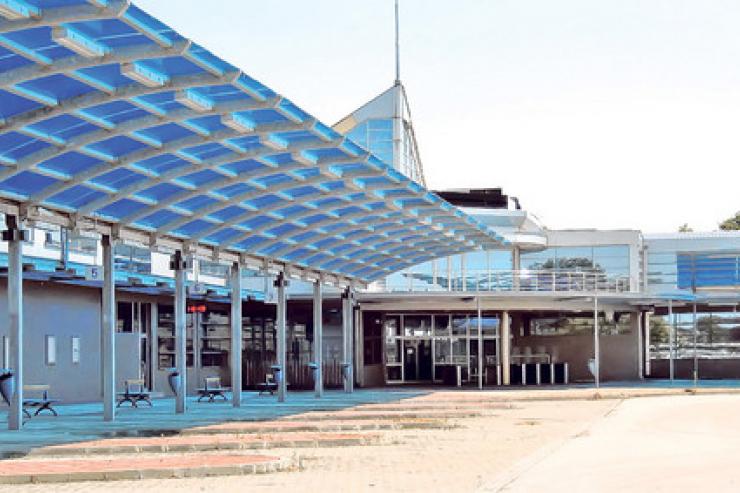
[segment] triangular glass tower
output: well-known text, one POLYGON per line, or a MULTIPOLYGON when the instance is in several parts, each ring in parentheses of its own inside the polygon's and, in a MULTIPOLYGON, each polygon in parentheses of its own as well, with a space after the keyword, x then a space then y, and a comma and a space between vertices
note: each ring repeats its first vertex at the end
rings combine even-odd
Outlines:
POLYGON ((335 130, 345 135, 414 181, 426 186, 422 164, 414 131, 406 91, 400 79, 400 64, 398 26, 398 2, 396 2, 396 80, 393 86, 365 104, 334 125, 335 130))

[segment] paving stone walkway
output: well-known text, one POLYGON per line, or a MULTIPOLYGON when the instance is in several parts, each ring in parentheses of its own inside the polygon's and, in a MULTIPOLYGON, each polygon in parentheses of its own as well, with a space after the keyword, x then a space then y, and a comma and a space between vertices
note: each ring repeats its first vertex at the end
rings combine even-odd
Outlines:
POLYGON ((8 460, 3 462, 0 468, 0 483, 13 484, 45 482, 55 482, 121 480, 156 478, 194 477, 209 475, 234 475, 282 471, 295 466, 295 462, 279 457, 263 455, 245 455, 199 454, 194 455, 139 457, 127 457, 125 461, 117 459, 8 460))

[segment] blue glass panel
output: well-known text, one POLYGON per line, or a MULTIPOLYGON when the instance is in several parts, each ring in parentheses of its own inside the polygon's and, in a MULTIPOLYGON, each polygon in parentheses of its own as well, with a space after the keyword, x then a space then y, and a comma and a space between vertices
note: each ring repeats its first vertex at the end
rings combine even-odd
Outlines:
POLYGON ((57 182, 52 178, 27 171, 19 173, 1 182, 0 183, 0 189, 12 192, 13 193, 28 196, 40 192, 45 188, 57 182))
POLYGON ((141 202, 128 199, 122 199, 96 211, 99 214, 116 219, 122 218, 132 214, 137 213, 149 207, 149 205, 141 202))

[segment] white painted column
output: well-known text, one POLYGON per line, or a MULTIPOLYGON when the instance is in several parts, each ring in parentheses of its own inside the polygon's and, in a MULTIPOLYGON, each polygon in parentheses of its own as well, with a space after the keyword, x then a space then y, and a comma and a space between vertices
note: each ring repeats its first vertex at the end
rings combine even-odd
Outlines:
POLYGON ((158 326, 159 320, 158 307, 158 303, 150 303, 150 354, 150 374, 149 391, 155 391, 156 385, 157 373, 159 368, 158 359, 159 358, 158 351, 159 347, 158 334, 158 326))
POLYGON ((180 376, 179 383, 176 395, 176 413, 181 414, 186 413, 187 381, 187 361, 186 342, 187 338, 186 329, 186 288, 185 284, 187 263, 179 250, 172 256, 171 267, 175 274, 175 299, 174 308, 175 330, 175 355, 176 369, 180 376))
POLYGON ((514 246, 512 250, 512 277, 513 281, 512 283, 514 291, 519 291, 520 287, 521 256, 520 247, 514 246))
POLYGON ((631 312, 630 315, 631 329, 634 333, 636 337, 637 349, 637 375, 640 380, 644 380, 644 373, 643 369, 644 361, 643 343, 642 328, 642 312, 631 312))
POLYGON ((594 351, 595 387, 598 389, 600 385, 600 343, 599 332, 598 309, 598 298, 595 294, 594 299, 594 310, 593 314, 594 322, 594 351))
POLYGON ((697 347, 698 343, 698 332, 697 309, 697 305, 694 300, 693 307, 693 348, 693 375, 694 387, 698 384, 699 371, 698 370, 698 351, 697 347))
POLYGON ((476 296, 477 312, 477 318, 478 340, 478 388, 482 390, 483 388, 484 355, 482 327, 482 314, 480 296, 476 296))
POLYGON ((352 393, 354 389, 353 362, 353 319, 352 296, 351 288, 347 288, 343 293, 342 298, 342 332, 343 342, 342 349, 343 371, 347 373, 343 373, 344 387, 345 393, 352 393))
POLYGON ((278 402, 285 402, 287 391, 286 339, 286 317, 287 316, 285 287, 288 285, 283 272, 279 273, 275 282, 275 286, 277 290, 276 320, 277 338, 277 363, 280 369, 280 380, 278 386, 278 402))
POLYGON ((242 375, 242 283, 242 269, 239 262, 234 262, 231 267, 230 274, 231 304, 231 351, 230 355, 232 396, 232 405, 236 408, 241 407, 242 375))
POLYGON ((644 335, 645 339, 644 343, 645 351, 645 361, 644 365, 645 371, 645 376, 651 376, 651 362, 650 339, 651 335, 650 318, 650 312, 644 312, 644 335))
POLYGON ((314 329, 313 360, 317 367, 314 373, 315 377, 315 396, 318 398, 322 397, 324 392, 323 379, 323 308, 322 304, 323 300, 323 292, 322 285, 320 280, 315 280, 313 288, 313 325, 314 329))
POLYGON ((675 324, 673 310, 672 299, 668 299, 668 304, 669 332, 669 377, 672 382, 675 377, 675 324))
POLYGON ((7 288, 10 346, 10 367, 15 373, 15 384, 12 395, 8 417, 8 430, 20 430, 23 425, 23 394, 24 374, 23 341, 24 337, 23 316, 23 290, 22 245, 25 232, 20 229, 21 225, 17 220, 17 216, 6 216, 7 230, 3 232, 3 240, 8 242, 8 281, 7 288))
POLYGON ((508 312, 504 310, 501 317, 501 331, 500 335, 501 353, 502 379, 502 384, 506 386, 510 385, 510 368, 511 360, 510 356, 511 352, 511 340, 510 336, 511 332, 510 327, 510 316, 508 312))
POLYGON ((116 312, 114 254, 114 243, 109 235, 103 235, 102 240, 103 276, 102 301, 102 335, 103 347, 102 362, 103 384, 103 407, 104 421, 114 421, 116 412, 116 376, 115 361, 116 357, 115 346, 116 312))

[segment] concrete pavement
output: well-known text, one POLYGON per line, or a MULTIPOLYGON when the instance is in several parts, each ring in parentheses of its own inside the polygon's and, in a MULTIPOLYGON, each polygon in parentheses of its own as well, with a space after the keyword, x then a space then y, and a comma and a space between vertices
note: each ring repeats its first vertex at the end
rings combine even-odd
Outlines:
POLYGON ((530 456, 483 487, 482 491, 528 492, 535 491, 562 492, 690 491, 733 492, 740 491, 740 468, 736 465, 740 449, 740 395, 686 395, 624 400, 603 418, 565 441, 555 444, 530 456))

